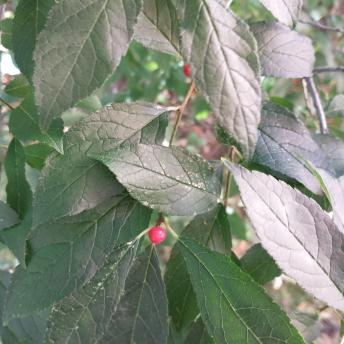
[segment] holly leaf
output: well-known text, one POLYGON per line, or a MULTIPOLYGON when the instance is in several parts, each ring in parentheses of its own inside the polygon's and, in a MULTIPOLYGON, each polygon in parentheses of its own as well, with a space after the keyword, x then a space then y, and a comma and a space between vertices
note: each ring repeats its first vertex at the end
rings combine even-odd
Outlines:
POLYGON ((105 80, 117 67, 122 57, 126 53, 133 35, 133 29, 142 5, 140 0, 129 0, 124 2, 119 0, 88 0, 84 1, 74 0, 62 0, 55 4, 51 11, 45 27, 38 38, 34 55, 34 60, 36 65, 33 77, 36 99, 40 115, 40 124, 43 129, 47 129, 53 118, 60 116, 62 112, 74 106, 78 100, 85 98, 102 85, 105 80))
POLYGON ((179 237, 178 245, 183 255, 197 299, 203 320, 211 337, 218 343, 261 343, 271 341, 283 343, 304 343, 302 338, 291 324, 287 316, 272 300, 259 285, 254 282, 248 274, 244 273, 230 257, 212 251, 188 238, 179 237))
POLYGON ((286 25, 291 26, 295 25, 297 21, 303 5, 303 0, 291 0, 287 1, 283 0, 259 0, 272 14, 277 20, 286 25))
POLYGON ((343 267, 344 255, 342 244, 344 240, 344 235, 316 202, 285 183, 277 180, 273 177, 260 172, 252 172, 240 167, 224 162, 233 174, 240 190, 242 200, 246 208, 247 213, 258 236, 263 246, 274 259, 280 268, 308 292, 329 305, 340 310, 344 310, 344 271, 343 267))
POLYGON ((0 202, 0 230, 2 230, 6 228, 11 227, 16 224, 20 221, 18 216, 16 212, 12 209, 5 203, 1 201, 0 202))
POLYGON ((320 186, 313 176, 306 163, 305 160, 311 161, 315 166, 333 171, 324 153, 313 139, 310 133, 301 121, 297 120, 293 114, 283 107, 270 103, 265 103, 262 112, 262 120, 259 127, 259 137, 254 155, 252 159, 253 163, 266 167, 276 176, 282 178, 290 178, 300 182, 314 193, 321 193, 320 186))
POLYGON ((128 144, 118 149, 110 151, 98 157, 117 177, 120 183, 124 185, 132 196, 141 202, 145 205, 171 215, 193 215, 209 211, 215 207, 217 203, 217 199, 220 192, 220 184, 214 170, 211 165, 200 157, 192 154, 181 148, 177 147, 166 147, 155 145, 137 144, 139 145, 128 144))
POLYGON ((260 59, 262 67, 262 73, 267 76, 271 76, 285 78, 300 78, 312 76, 315 59, 315 55, 311 40, 307 37, 302 35, 282 24, 274 22, 260 23, 252 25, 251 28, 257 40, 260 59))
POLYGON ((269 282, 280 275, 281 271, 273 259, 259 243, 251 247, 240 260, 241 266, 243 270, 250 274, 253 279, 259 284, 263 285, 269 282))
POLYGON ((20 0, 16 8, 15 15, 13 22, 13 51, 15 60, 22 73, 30 80, 32 77, 34 68, 33 55, 38 35, 44 27, 50 10, 55 3, 55 0, 20 0))
POLYGON ((174 55, 178 54, 180 48, 179 43, 178 21, 176 9, 171 0, 145 0, 142 11, 138 18, 137 24, 135 25, 134 38, 143 45, 149 48, 154 49, 170 54, 174 55))
MULTIPOLYGON (((197 305, 196 299, 183 257, 179 249, 178 245, 175 245, 168 263, 165 277, 165 281, 169 303, 169 311, 175 326, 178 331, 189 326, 194 320, 199 313, 197 305)), ((226 211, 223 205, 219 204, 216 208, 207 213, 196 216, 186 227, 183 232, 183 235, 194 239, 213 250, 221 252, 229 253, 231 248, 231 236, 230 227, 226 211)))
POLYGON ((81 287, 90 280, 104 263, 106 259, 115 247, 132 240, 144 229, 148 226, 151 212, 125 194, 112 198, 93 209, 74 216, 62 218, 54 222, 37 227, 30 235, 28 242, 30 249, 30 258, 26 270, 20 265, 15 271, 6 302, 5 313, 5 321, 7 322, 13 318, 22 317, 46 308, 81 287))
POLYGON ((220 125, 225 128, 240 145, 247 157, 252 154, 258 137, 257 128, 260 120, 261 102, 259 67, 256 42, 247 25, 227 10, 225 0, 187 0, 185 4, 181 38, 182 44, 182 55, 185 61, 191 65, 191 75, 200 91, 210 105, 220 125))

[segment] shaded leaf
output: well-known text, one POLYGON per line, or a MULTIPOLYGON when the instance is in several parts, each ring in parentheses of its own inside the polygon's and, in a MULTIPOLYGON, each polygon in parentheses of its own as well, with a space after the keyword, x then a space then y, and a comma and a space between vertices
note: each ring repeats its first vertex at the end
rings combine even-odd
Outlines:
POLYGON ((137 252, 137 244, 134 242, 114 250, 103 267, 99 269, 91 281, 82 288, 64 299, 55 305, 49 318, 47 329, 46 340, 49 343, 84 343, 99 343, 99 339, 106 333, 112 329, 108 327, 111 317, 116 311, 119 302, 125 290, 125 283, 137 252))
POLYGON ((218 0, 187 0, 185 4, 184 18, 182 25, 182 55, 185 61, 191 65, 191 75, 200 91, 210 105, 220 125, 226 129, 241 146, 246 155, 252 155, 256 143, 258 134, 257 129, 260 119, 261 94, 260 87, 259 66, 255 39, 249 30, 248 26, 229 11, 225 9, 226 1, 218 0))
POLYGON ((204 324, 201 318, 198 318, 192 325, 190 329, 190 331, 184 343, 185 344, 215 344, 214 340, 210 337, 204 324))
POLYGON ((304 342, 285 314, 271 299, 258 284, 257 284, 232 261, 230 257, 212 251, 185 237, 179 238, 178 245, 184 257, 200 309, 202 318, 206 325, 209 333, 217 343, 270 343, 274 342, 295 344, 304 342))
POLYGON ((20 140, 26 141, 33 140, 37 140, 50 146, 59 152, 63 154, 63 146, 62 139, 64 126, 61 119, 57 119, 53 121, 49 129, 46 133, 42 132, 39 126, 39 118, 36 106, 34 102, 34 96, 31 92, 22 102, 18 107, 11 111, 9 125, 11 132, 20 140))
POLYGON ((6 85, 6 86, 4 90, 8 95, 18 98, 24 98, 28 95, 31 90, 31 87, 29 83, 25 77, 21 74, 20 74, 16 76, 6 85))
MULTIPOLYGON (((168 263, 165 277, 165 281, 169 303, 169 311, 175 326, 178 331, 190 325, 199 313, 195 295, 193 291, 191 282, 183 258, 179 249, 178 245, 175 245, 168 263)), ((223 205, 219 204, 214 210, 197 216, 187 225, 183 232, 183 235, 194 239, 212 249, 220 252, 229 253, 231 248, 231 236, 230 227, 225 209, 223 205)))
POLYGON ((302 35, 282 24, 274 22, 262 23, 254 24, 251 28, 257 40, 260 59, 262 67, 262 73, 267 76, 271 76, 285 78, 301 78, 313 75, 313 67, 315 59, 314 51, 311 40, 307 37, 302 35))
POLYGON ((309 198, 287 184, 261 172, 250 172, 245 169, 226 162, 226 166, 231 170, 240 189, 241 197, 253 226, 263 246, 274 259, 281 269, 307 291, 331 306, 341 310, 344 310, 344 299, 343 295, 344 287, 344 252, 343 247, 344 235, 315 201, 309 198))
POLYGON ((251 162, 267 167, 278 177, 284 178, 287 177, 298 181, 303 184, 314 193, 322 193, 319 185, 302 159, 310 160, 314 165, 332 171, 328 163, 326 156, 321 150, 317 143, 313 140, 310 133, 302 123, 296 119, 294 115, 286 109, 272 103, 266 103, 263 108, 262 115, 262 120, 259 127, 259 138, 257 144, 255 153, 251 162))
POLYGON ((7 299, 5 317, 6 321, 16 317, 21 317, 45 308, 66 296, 89 281, 103 264, 108 255, 112 252, 113 248, 134 239, 143 229, 147 228, 151 212, 125 194, 121 196, 115 197, 105 202, 96 208, 71 217, 66 217, 46 225, 40 226, 31 232, 29 240, 30 254, 31 258, 26 269, 20 266, 16 269, 7 299))
POLYGON ((137 24, 135 26, 134 39, 141 43, 143 45, 149 48, 158 50, 167 53, 175 55, 178 54, 179 48, 178 25, 177 12, 171 0, 145 0, 144 2, 143 9, 138 18, 137 24))
POLYGON ((141 144, 135 145, 129 144, 119 149, 107 152, 98 158, 101 161, 116 175, 121 184, 125 186, 133 197, 149 207, 171 215, 194 215, 208 211, 216 206, 218 196, 220 192, 220 184, 211 165, 200 157, 192 154, 181 148, 177 147, 166 147, 155 145, 149 145, 141 144))
POLYGON ((13 24, 13 50, 16 63, 24 75, 30 80, 31 80, 34 68, 33 55, 38 35, 45 25, 49 10, 50 10, 55 3, 55 0, 20 0, 16 9, 13 24))
POLYGON ((15 211, 12 209, 5 203, 1 201, 0 202, 0 230, 10 227, 11 227, 19 222, 19 218, 15 211))
POLYGON ((5 18, 0 21, 1 37, 1 45, 2 45, 7 49, 12 50, 12 37, 13 23, 13 19, 11 18, 5 18))
POLYGON ((255 244, 257 245, 252 246, 240 260, 242 268, 248 273, 249 273, 254 280, 258 283, 263 285, 277 277, 281 274, 281 270, 278 267, 273 259, 260 244, 255 244))
POLYGON ((126 52, 133 35, 133 29, 141 8, 141 0, 129 0, 125 1, 117 0, 89 0, 79 1, 62 0, 55 4, 51 11, 45 27, 38 38, 34 58, 36 66, 33 78, 35 87, 36 101, 39 109, 41 126, 46 129, 53 118, 60 116, 62 112, 72 107, 79 100, 85 98, 102 85, 105 80, 115 69, 126 52))
POLYGON ((47 145, 40 143, 36 143, 29 145, 25 146, 25 150, 26 162, 32 167, 36 169, 40 170, 44 167, 46 159, 53 151, 53 149, 47 145))
POLYGON ((286 25, 291 26, 295 25, 302 8, 303 0, 287 0, 289 1, 281 0, 259 0, 272 14, 276 19, 286 25))

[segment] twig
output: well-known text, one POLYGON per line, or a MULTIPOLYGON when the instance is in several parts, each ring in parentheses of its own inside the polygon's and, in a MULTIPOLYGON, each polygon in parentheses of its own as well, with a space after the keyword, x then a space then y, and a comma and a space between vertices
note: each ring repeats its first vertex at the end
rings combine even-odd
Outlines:
POLYGON ((320 30, 327 31, 337 32, 343 34, 344 34, 344 29, 336 27, 333 27, 319 23, 319 22, 308 20, 304 20, 300 19, 299 22, 305 24, 312 26, 320 30))
POLYGON ((320 97, 315 85, 314 81, 312 77, 306 77, 304 79, 307 85, 307 88, 311 96, 316 113, 319 120, 320 128, 320 132, 323 134, 328 133, 328 129, 326 119, 325 113, 323 107, 321 103, 320 97))
POLYGON ((328 67, 324 66, 326 67, 320 67, 316 68, 313 70, 313 74, 320 73, 325 73, 340 72, 344 72, 344 66, 340 66, 328 67))
POLYGON ((15 110, 13 109, 15 108, 6 101, 2 98, 0 98, 0 102, 1 102, 5 105, 11 110, 15 110))
POLYGON ((195 90, 195 83, 196 82, 192 81, 191 85, 185 97, 183 102, 177 111, 177 118, 174 126, 172 132, 169 143, 171 146, 175 138, 177 130, 181 120, 183 114, 187 105, 195 90))

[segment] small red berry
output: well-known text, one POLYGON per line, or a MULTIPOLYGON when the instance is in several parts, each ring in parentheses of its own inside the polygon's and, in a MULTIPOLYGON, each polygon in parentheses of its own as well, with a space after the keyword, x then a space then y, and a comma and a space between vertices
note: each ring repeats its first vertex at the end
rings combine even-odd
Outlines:
POLYGON ((185 64, 183 68, 184 75, 187 77, 190 77, 191 75, 190 65, 189 64, 185 64))
POLYGON ((159 226, 155 226, 151 228, 148 233, 149 240, 154 244, 158 244, 162 242, 166 239, 166 232, 164 228, 159 226))

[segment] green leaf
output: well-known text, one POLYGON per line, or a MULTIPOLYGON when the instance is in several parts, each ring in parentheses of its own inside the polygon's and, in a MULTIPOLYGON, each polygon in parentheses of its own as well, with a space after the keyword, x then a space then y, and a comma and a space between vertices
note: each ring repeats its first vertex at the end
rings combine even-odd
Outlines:
POLYGON ((177 147, 166 147, 155 145, 149 145, 141 144, 135 145, 129 144, 119 149, 107 152, 99 157, 99 160, 103 162, 117 177, 121 184, 125 186, 133 197, 141 202, 145 205, 171 215, 193 215, 209 211, 215 207, 217 203, 217 199, 220 192, 220 184, 214 170, 211 165, 200 157, 192 154, 181 148, 177 147))
POLYGON ((28 214, 31 209, 32 205, 32 194, 31 189, 26 179, 25 172, 25 155, 24 148, 18 140, 14 138, 11 142, 8 148, 6 159, 4 164, 7 177, 8 181, 6 189, 7 195, 7 202, 19 215, 22 220, 26 214, 28 214))
POLYGON ((303 0, 287 0, 289 1, 281 0, 259 0, 272 14, 276 19, 286 25, 291 26, 295 25, 302 8, 303 0))
POLYGON ((173 55, 178 54, 180 48, 179 43, 178 21, 176 9, 171 0, 145 0, 144 2, 143 9, 138 18, 138 21, 135 27, 134 38, 143 45, 149 48, 158 50, 173 55))
POLYGON ((261 97, 259 67, 257 49, 255 40, 247 25, 226 9, 226 2, 222 0, 187 0, 185 4, 185 9, 182 27, 182 55, 185 61, 191 65, 191 75, 200 91, 210 105, 220 125, 226 129, 241 146, 247 156, 252 155, 258 136, 257 128, 260 120, 261 97))
POLYGON ((226 166, 231 170, 240 189, 241 197, 253 226, 263 246, 284 272, 294 279, 308 292, 331 306, 340 310, 344 310, 344 272, 343 268, 344 254, 343 246, 344 236, 327 214, 320 207, 316 202, 285 183, 260 172, 251 172, 241 167, 225 162, 226 166))
POLYGON ((11 18, 5 18, 0 21, 1 35, 1 44, 7 49, 12 50, 12 35, 13 23, 13 19, 11 18))
POLYGON ((6 228, 11 227, 19 222, 19 218, 15 211, 8 206, 7 204, 1 201, 0 202, 0 230, 2 230, 6 228))
POLYGON ((100 87, 108 76, 116 69, 122 57, 126 53, 133 34, 133 29, 142 5, 140 0, 128 0, 124 2, 120 0, 61 0, 53 6, 45 27, 38 38, 34 58, 36 66, 33 78, 35 88, 36 100, 39 110, 41 127, 45 129, 49 127, 50 122, 55 118, 100 87))
POLYGON ((49 10, 50 10, 55 3, 55 0, 20 0, 16 9, 13 24, 13 50, 16 63, 24 75, 30 80, 31 80, 34 68, 33 55, 38 35, 45 25, 49 10))
POLYGON ((215 344, 214 340, 210 337, 204 324, 201 318, 199 318, 194 322, 190 328, 190 332, 189 332, 184 344, 215 344))
MULTIPOLYGON (((194 320, 199 313, 195 295, 193 291, 192 286, 183 258, 179 249, 178 245, 175 245, 168 263, 165 277, 165 281, 169 303, 169 311, 175 326, 178 331, 189 326, 194 320)), ((183 235, 194 239, 213 250, 229 253, 231 248, 231 238, 230 227, 225 209, 223 205, 219 204, 214 210, 197 216, 187 225, 183 232, 183 235)))
POLYGON ((297 120, 293 114, 286 109, 273 103, 265 103, 262 112, 262 119, 259 128, 259 138, 257 144, 255 153, 252 159, 253 163, 266 167, 278 177, 285 178, 291 178, 303 184, 314 193, 322 193, 319 185, 306 165, 305 160, 311 161, 315 166, 326 169, 331 171, 332 169, 324 153, 312 138, 311 134, 301 121, 297 120))
POLYGON ((134 242, 118 248, 111 254, 106 263, 96 274, 89 283, 82 288, 59 302, 54 306, 48 322, 46 337, 46 343, 99 343, 99 339, 106 333, 112 330, 108 326, 112 316, 116 311, 119 302, 125 291, 125 285, 129 272, 132 267, 137 251, 137 243, 134 242))
POLYGON ((45 144, 40 143, 36 143, 34 144, 28 145, 23 149, 25 149, 26 161, 30 166, 36 169, 40 170, 44 167, 46 159, 53 151, 53 149, 47 145, 45 144))
POLYGON ((285 78, 299 78, 312 76, 315 57, 311 39, 294 31, 282 24, 274 22, 258 23, 250 26, 257 40, 260 59, 262 66, 262 73, 267 76, 271 76, 285 78))
POLYGON ((66 217, 51 223, 37 227, 31 234, 28 242, 31 258, 26 269, 20 266, 16 269, 8 295, 5 314, 6 321, 42 310, 81 287, 93 277, 99 267, 103 266, 106 259, 115 247, 134 239, 140 232, 148 226, 150 217, 150 211, 128 196, 124 195, 112 198, 96 208, 71 217, 66 217))
POLYGON ((31 87, 29 83, 25 77, 21 74, 18 74, 20 75, 14 77, 7 85, 4 90, 4 92, 13 97, 20 98, 24 98, 30 93, 31 89, 31 87))
POLYGON ((109 329, 100 340, 101 343, 109 343, 120 344, 124 343, 161 344, 167 343, 168 327, 167 298, 161 274, 158 258, 153 245, 146 249, 145 253, 139 256, 134 263, 126 281, 124 294, 120 301, 116 310, 111 316, 108 326, 109 329))
POLYGON ((230 257, 212 251, 187 238, 179 238, 178 245, 184 257, 201 312, 201 316, 207 327, 209 333, 217 343, 294 343, 305 343, 285 314, 270 298, 261 287, 257 284, 232 261, 230 257))
POLYGON ((29 93, 18 107, 11 111, 9 123, 10 130, 19 140, 26 141, 37 140, 50 146, 60 153, 63 153, 63 146, 62 141, 64 125, 61 119, 57 119, 53 121, 49 129, 46 133, 42 132, 39 126, 39 118, 36 105, 35 105, 33 93, 29 93))
POLYGON ((250 274, 253 279, 259 284, 263 285, 269 282, 280 275, 281 271, 273 259, 260 244, 255 244, 257 245, 252 246, 240 260, 241 266, 246 272, 250 274))

